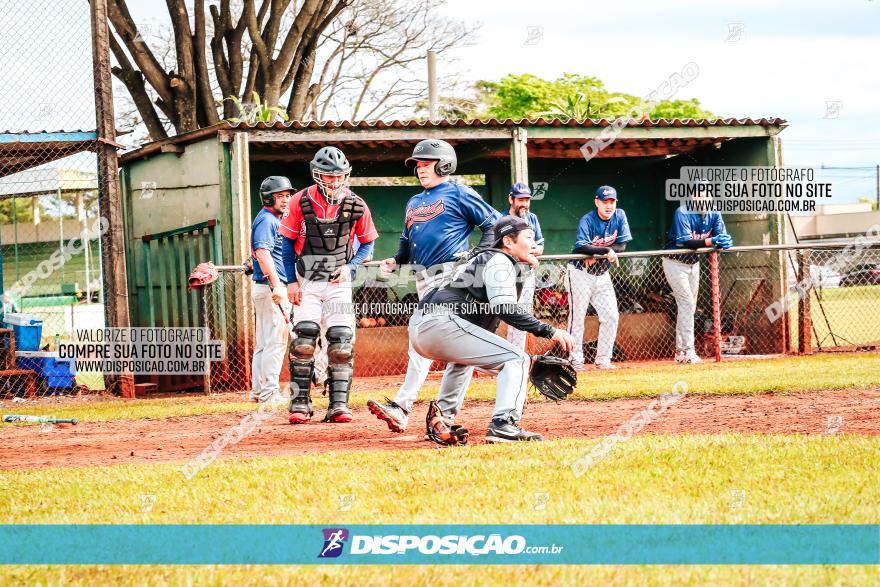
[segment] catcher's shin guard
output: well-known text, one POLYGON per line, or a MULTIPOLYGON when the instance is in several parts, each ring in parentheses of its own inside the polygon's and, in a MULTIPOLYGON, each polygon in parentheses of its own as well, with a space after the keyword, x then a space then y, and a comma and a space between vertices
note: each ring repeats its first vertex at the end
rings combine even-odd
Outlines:
POLYGON ((295 337, 291 343, 290 350, 290 363, 291 397, 289 408, 290 415, 289 420, 291 424, 298 424, 308 422, 313 414, 310 399, 310 390, 314 367, 314 355, 318 338, 320 334, 320 328, 317 323, 309 321, 303 321, 296 324, 294 328, 295 337))
POLYGON ((353 370, 353 347, 351 343, 353 336, 351 328, 344 326, 333 326, 327 329, 326 336, 328 344, 328 377, 325 383, 325 393, 329 393, 329 405, 324 421, 328 422, 343 423, 352 421, 352 416, 347 404, 348 402, 353 370))
POLYGON ((469 433, 467 429, 459 425, 449 425, 443 417, 442 412, 436 402, 432 400, 429 404, 428 411, 426 417, 426 439, 431 440, 439 444, 446 446, 463 445, 467 444, 469 433))

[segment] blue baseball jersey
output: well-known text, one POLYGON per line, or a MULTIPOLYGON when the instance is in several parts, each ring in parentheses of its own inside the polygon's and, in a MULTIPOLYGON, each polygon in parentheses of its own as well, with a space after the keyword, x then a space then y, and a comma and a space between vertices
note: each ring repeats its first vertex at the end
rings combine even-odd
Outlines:
POLYGON ((251 237, 251 242, 253 269, 253 281, 258 282, 266 279, 258 262, 255 255, 256 249, 265 249, 270 250, 278 277, 283 281, 288 282, 282 258, 282 238, 279 229, 282 219, 268 209, 264 207, 257 215, 252 224, 251 237))
POLYGON ((543 245, 545 240, 542 234, 539 221, 536 215, 532 212, 528 212, 526 220, 532 228, 534 232, 535 236, 535 243, 538 245, 543 245))
MULTIPOLYGON (((722 234, 728 234, 720 213, 713 211, 704 214, 686 212, 683 207, 678 207, 675 212, 672 224, 667 234, 665 249, 680 249, 683 243, 690 240, 701 240, 722 234)), ((691 264, 699 262, 699 256, 695 253, 685 253, 685 254, 673 256, 673 258, 682 262, 691 264)))
MULTIPOLYGON (((585 215, 580 219, 576 235, 576 241, 573 250, 586 245, 608 247, 616 243, 624 243, 633 239, 625 212, 621 209, 617 209, 608 220, 603 220, 595 210, 585 215)), ((581 261, 575 262, 577 266, 585 268, 590 274, 601 275, 610 269, 610 262, 606 259, 600 259, 591 266, 587 266, 581 261)))
POLYGON ((456 254, 469 249, 468 239, 475 226, 487 231, 502 215, 484 201, 478 193, 468 186, 447 181, 412 197, 407 203, 404 226, 400 239, 402 249, 408 253, 407 262, 427 267, 451 261, 456 254))

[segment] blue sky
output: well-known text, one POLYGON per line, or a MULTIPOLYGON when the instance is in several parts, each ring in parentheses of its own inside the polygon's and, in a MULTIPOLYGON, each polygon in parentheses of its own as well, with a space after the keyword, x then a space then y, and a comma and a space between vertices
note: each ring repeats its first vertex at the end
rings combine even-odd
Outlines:
MULTIPOLYGON (((677 98, 699 98, 704 108, 724 117, 783 117, 791 124, 782 134, 786 165, 873 166, 880 162, 880 126, 875 122, 880 91, 880 69, 875 61, 880 53, 880 0, 841 2, 670 2, 623 1, 607 4, 561 1, 542 2, 449 0, 447 13, 483 23, 473 45, 458 52, 459 68, 473 79, 497 78, 509 73, 531 73, 550 79, 567 72, 596 76, 610 89, 644 96, 690 61, 699 64, 701 74, 678 93, 677 98), (529 27, 542 27, 538 41, 529 27)), ((874 170, 827 171, 824 176, 835 178, 835 202, 854 200, 860 195, 876 196, 874 170)))

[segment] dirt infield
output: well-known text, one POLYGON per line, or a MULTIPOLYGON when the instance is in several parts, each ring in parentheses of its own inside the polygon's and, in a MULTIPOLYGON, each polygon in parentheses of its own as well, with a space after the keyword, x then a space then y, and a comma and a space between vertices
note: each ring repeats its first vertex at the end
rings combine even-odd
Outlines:
MULTIPOLYGON (((4 427, 0 433, 0 469, 151 463, 189 460, 222 435, 230 432, 247 417, 245 413, 147 420, 134 420, 57 425, 50 429, 33 426, 4 427)), ((880 389, 826 391, 787 395, 715 396, 690 395, 682 398, 642 432, 666 434, 683 433, 778 433, 825 434, 837 426, 842 433, 880 434, 880 389)), ((227 444, 222 457, 282 456, 331 451, 443 448, 422 440, 425 405, 416 406, 408 433, 395 435, 364 409, 357 410, 351 424, 330 424, 288 425, 284 409, 260 424, 250 435, 227 444)), ((523 422, 527 427, 550 438, 575 437, 590 438, 608 435, 647 406, 651 399, 627 399, 598 402, 532 403, 527 406, 523 422)), ((493 405, 488 402, 466 402, 458 421, 471 429, 473 444, 481 444, 493 405)))

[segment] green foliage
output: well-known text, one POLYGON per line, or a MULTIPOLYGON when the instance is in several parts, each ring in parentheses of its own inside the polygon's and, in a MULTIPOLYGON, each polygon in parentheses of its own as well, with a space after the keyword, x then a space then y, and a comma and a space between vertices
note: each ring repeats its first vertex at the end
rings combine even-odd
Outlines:
POLYGON ((9 224, 13 223, 13 215, 18 222, 33 223, 33 217, 32 202, 31 198, 7 198, 0 200, 0 223, 5 224, 9 224), (13 203, 14 205, 14 214, 13 211, 13 203))
POLYGON ((498 81, 482 80, 474 84, 471 98, 441 98, 440 115, 449 118, 484 118, 493 117, 501 119, 544 118, 578 119, 593 118, 613 118, 646 115, 653 119, 662 118, 717 118, 714 114, 701 108, 698 99, 682 100, 665 100, 655 104, 643 103, 640 97, 620 92, 609 92, 598 78, 577 74, 565 74, 555 80, 547 80, 528 73, 507 75, 498 81))
POLYGON ((858 203, 866 204, 870 204, 873 211, 876 211, 878 208, 877 202, 875 198, 868 196, 862 196, 858 198, 858 203))
POLYGON ((285 121, 289 118, 284 108, 280 106, 270 106, 266 103, 262 103, 260 97, 256 91, 252 92, 253 99, 253 103, 243 103, 238 97, 232 96, 224 99, 233 102, 239 113, 239 117, 232 117, 224 120, 234 123, 238 123, 243 122, 249 124, 255 124, 260 122, 271 123, 277 120, 285 121))
POLYGON ((664 118, 668 119, 675 118, 718 118, 701 108, 698 100, 694 98, 690 100, 676 100, 659 102, 652 110, 650 114, 650 119, 655 119, 664 118))

